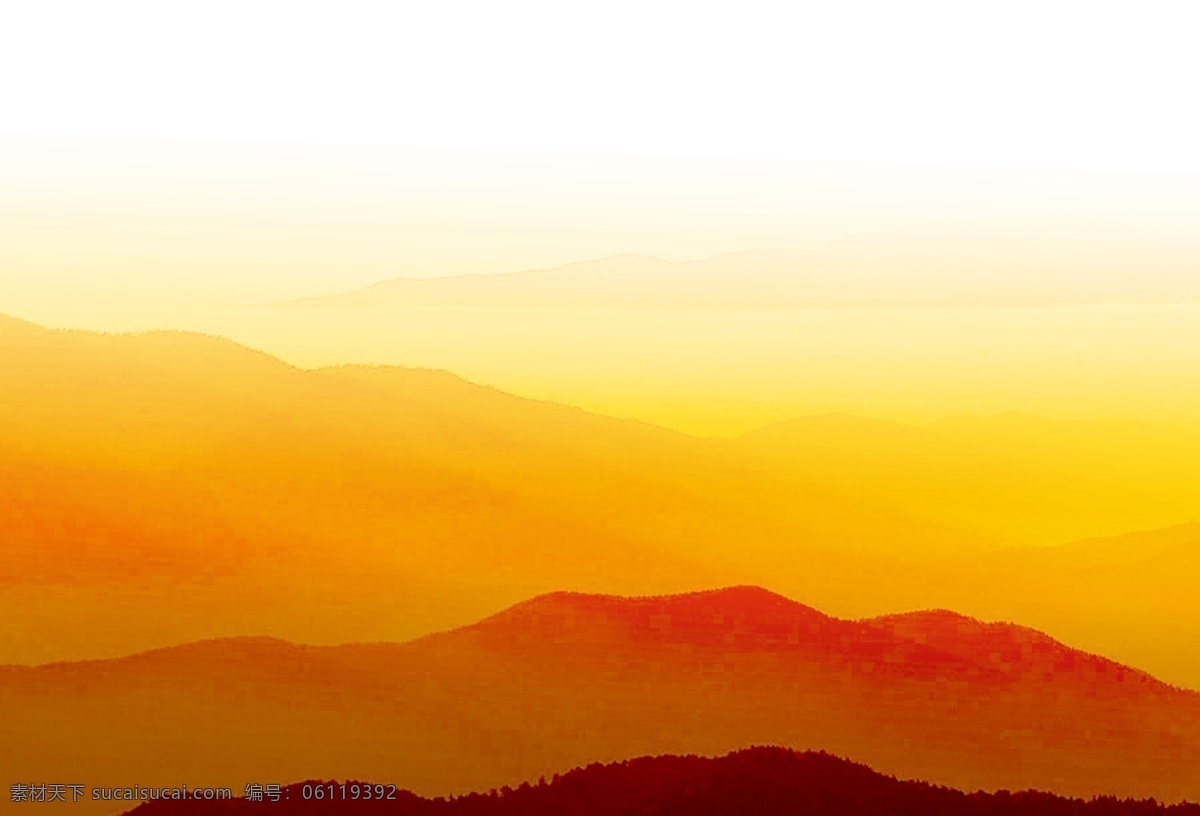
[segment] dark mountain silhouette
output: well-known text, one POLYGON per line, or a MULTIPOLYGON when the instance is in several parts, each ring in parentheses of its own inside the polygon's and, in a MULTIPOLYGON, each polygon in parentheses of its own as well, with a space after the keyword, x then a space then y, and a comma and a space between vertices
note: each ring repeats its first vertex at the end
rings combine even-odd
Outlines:
MULTIPOLYGON (((158 801, 144 804, 130 812, 138 816, 250 816, 261 813, 311 814, 374 813, 398 816, 567 816, 725 816, 730 813, 748 816, 1066 816, 1200 816, 1200 806, 1188 804, 1166 806, 1153 801, 1106 798, 1088 800, 1070 799, 1040 792, 971 793, 885 776, 864 766, 825 754, 763 747, 738 751, 716 759, 687 756, 646 757, 606 765, 594 764, 530 784, 448 799, 427 800, 406 791, 396 791, 394 800, 312 800, 314 786, 341 792, 340 783, 316 781, 287 786, 280 792, 279 801, 158 801)), ((352 796, 357 787, 361 798, 365 783, 349 782, 346 787, 352 796)))

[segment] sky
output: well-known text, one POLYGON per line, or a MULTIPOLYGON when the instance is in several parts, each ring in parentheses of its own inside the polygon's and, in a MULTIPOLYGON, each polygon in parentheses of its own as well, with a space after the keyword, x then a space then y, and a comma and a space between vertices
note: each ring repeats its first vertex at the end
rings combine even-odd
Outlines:
POLYGON ((215 2, 203 4, 51 2, 6 9, 0 44, 0 214, 2 222, 0 297, 12 302, 142 300, 150 302, 259 303, 352 290, 382 279, 516 271, 629 252, 683 261, 756 247, 816 247, 859 232, 996 218, 1082 218, 1165 235, 1200 234, 1200 117, 1189 103, 1200 57, 1192 46, 1200 9, 1189 3, 741 3, 616 2, 592 8, 556 3, 339 3, 215 2))

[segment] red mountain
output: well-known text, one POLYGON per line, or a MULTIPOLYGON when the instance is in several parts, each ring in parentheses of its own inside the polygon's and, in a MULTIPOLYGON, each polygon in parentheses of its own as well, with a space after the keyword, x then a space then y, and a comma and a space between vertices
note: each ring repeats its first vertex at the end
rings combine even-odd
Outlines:
POLYGON ((100 780, 227 785, 323 777, 384 779, 427 796, 485 789, 593 762, 654 754, 721 754, 758 743, 827 750, 895 775, 968 789, 1042 789, 1068 795, 1110 794, 1175 800, 1200 798, 1200 694, 1170 687, 1143 673, 1079 652, 1031 630, 936 611, 861 621, 838 620, 764 590, 744 587, 678 596, 633 599, 561 593, 535 598, 471 626, 405 643, 310 648, 262 638, 210 641, 116 660, 0 669, 0 699, 5 700, 7 737, 0 761, 12 779, 64 776, 100 780))

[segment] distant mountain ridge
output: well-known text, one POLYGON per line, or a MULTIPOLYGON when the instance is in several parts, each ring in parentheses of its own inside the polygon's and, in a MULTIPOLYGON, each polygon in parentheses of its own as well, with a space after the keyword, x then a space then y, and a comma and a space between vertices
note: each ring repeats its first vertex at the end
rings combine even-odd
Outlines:
POLYGON ((291 306, 449 306, 575 308, 723 309, 874 306, 1042 306, 1101 303, 1158 303, 1200 300, 1200 286, 1190 272, 1200 258, 1200 247, 1148 236, 1140 238, 960 236, 956 237, 873 234, 850 237, 818 250, 759 249, 725 254, 708 259, 678 263, 636 255, 621 255, 545 269, 439 278, 396 278, 353 292, 292 302, 291 306))
POLYGON ((970 793, 884 776, 865 766, 822 753, 800 753, 778 748, 754 747, 711 759, 692 756, 643 757, 605 765, 594 763, 537 782, 444 800, 429 800, 383 786, 380 792, 395 799, 361 799, 365 783, 346 782, 347 790, 360 792, 358 800, 313 799, 315 787, 340 797, 343 783, 317 780, 287 786, 279 792, 279 800, 201 802, 185 800, 148 802, 128 812, 140 816, 249 816, 259 813, 320 814, 365 813, 403 816, 632 816, 651 813, 660 816, 791 816, 800 813, 810 816, 1151 816, 1200 816, 1200 804, 1163 805, 1152 801, 1101 799, 1086 801, 1030 791, 1015 793, 970 793))

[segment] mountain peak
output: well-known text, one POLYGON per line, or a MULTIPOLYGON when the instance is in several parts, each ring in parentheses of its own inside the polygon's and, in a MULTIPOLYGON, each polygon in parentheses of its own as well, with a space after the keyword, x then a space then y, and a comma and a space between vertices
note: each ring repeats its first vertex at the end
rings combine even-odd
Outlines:
POLYGON ((839 620, 757 586, 736 586, 671 595, 632 597, 564 592, 539 596, 509 608, 489 618, 450 634, 478 638, 499 648, 518 648, 533 653, 548 650, 560 653, 563 648, 580 648, 585 654, 596 648, 605 653, 631 649, 633 654, 682 650, 686 653, 795 650, 841 637, 850 638, 860 624, 839 620))
POLYGON ((944 609, 935 609, 878 617, 864 622, 893 634, 972 662, 1010 677, 1049 682, 1065 682, 1072 678, 1076 680, 1090 680, 1106 676, 1119 683, 1127 693, 1163 691, 1167 685, 1145 673, 1100 656, 1069 647, 1041 631, 1007 622, 986 622, 944 609))
POLYGON ((557 614, 568 610, 580 614, 610 613, 631 615, 654 614, 743 614, 756 615, 768 613, 804 614, 827 617, 816 610, 759 586, 749 585, 737 585, 727 587, 674 594, 643 596, 625 596, 562 591, 543 594, 517 604, 486 620, 491 621, 542 614, 557 614))

